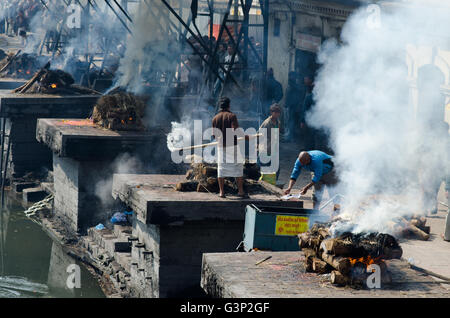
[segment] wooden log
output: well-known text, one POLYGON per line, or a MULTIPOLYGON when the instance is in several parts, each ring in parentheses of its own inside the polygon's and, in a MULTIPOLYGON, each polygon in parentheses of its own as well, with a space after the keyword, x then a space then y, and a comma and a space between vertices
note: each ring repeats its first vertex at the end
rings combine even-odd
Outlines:
POLYGON ((306 272, 313 272, 313 264, 312 257, 308 257, 307 259, 306 257, 306 264, 305 268, 306 272))
POLYGON ((327 238, 331 236, 331 235, 328 229, 324 228, 321 228, 318 230, 319 234, 319 235, 322 240, 327 238))
POLYGON ((309 240, 309 247, 315 249, 317 252, 320 248, 321 240, 319 237, 311 237, 309 240))
POLYGON ((426 233, 417 227, 411 224, 408 224, 410 225, 406 228, 411 232, 418 238, 422 240, 429 240, 430 236, 430 235, 426 233))
POLYGON ((307 248, 303 248, 300 250, 304 253, 305 257, 305 258, 316 257, 317 257, 317 254, 315 250, 307 248))
POLYGON ((310 247, 309 246, 310 234, 309 232, 306 232, 298 234, 299 241, 299 245, 301 249, 310 247))
POLYGON ((430 234, 431 228, 430 226, 422 226, 424 227, 419 228, 427 234, 430 234))
POLYGON ((410 220, 410 224, 411 224, 419 228, 421 228, 425 226, 426 224, 426 218, 425 220, 421 219, 414 218, 410 220))
POLYGON ((201 171, 202 175, 208 178, 211 177, 217 178, 217 169, 216 167, 208 166, 204 166, 201 171))
POLYGON ((189 181, 185 182, 181 182, 177 183, 176 188, 177 191, 186 192, 195 191, 197 190, 198 182, 194 181, 189 181))
POLYGON ((322 274, 329 273, 331 270, 330 266, 327 263, 316 257, 313 257, 312 260, 312 268, 315 273, 322 274))
POLYGON ((73 84, 69 86, 69 88, 81 94, 94 95, 101 95, 103 94, 97 91, 80 85, 74 84, 73 84))
POLYGON ((5 65, 0 71, 0 73, 3 73, 11 64, 18 56, 21 52, 21 50, 18 50, 14 55, 10 57, 8 61, 5 65))
POLYGON ((186 179, 189 180, 193 179, 194 175, 193 171, 194 170, 190 169, 186 172, 186 179))
POLYGON ((331 273, 330 280, 332 284, 335 284, 341 286, 345 286, 349 284, 350 283, 350 279, 349 278, 338 271, 332 271, 331 273))
POLYGON ((23 93, 27 91, 45 72, 50 68, 50 62, 49 62, 39 71, 24 85, 14 90, 15 93, 23 93))
POLYGON ((351 244, 345 242, 345 241, 338 239, 334 238, 336 239, 327 239, 323 241, 322 240, 321 246, 320 246, 322 250, 328 254, 331 254, 337 256, 342 256, 351 255, 353 249, 351 244))
POLYGON ((330 255, 326 253, 322 253, 322 260, 324 261, 340 272, 344 274, 348 274, 349 273, 351 268, 351 264, 349 259, 344 257, 330 255))

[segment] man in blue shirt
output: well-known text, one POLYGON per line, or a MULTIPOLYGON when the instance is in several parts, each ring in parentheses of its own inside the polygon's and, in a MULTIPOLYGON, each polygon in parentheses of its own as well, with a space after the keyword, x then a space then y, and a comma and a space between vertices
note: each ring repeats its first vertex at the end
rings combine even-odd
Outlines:
POLYGON ((332 196, 332 191, 329 187, 337 184, 338 180, 335 174, 333 161, 331 156, 321 151, 315 150, 309 151, 301 152, 295 163, 290 179, 289 185, 285 192, 286 195, 290 193, 300 173, 302 168, 304 168, 312 172, 313 176, 312 180, 309 184, 302 188, 300 194, 303 195, 312 187, 314 187, 313 197, 314 207, 316 209, 318 208, 318 204, 322 198, 324 186, 327 186, 330 197, 332 196))

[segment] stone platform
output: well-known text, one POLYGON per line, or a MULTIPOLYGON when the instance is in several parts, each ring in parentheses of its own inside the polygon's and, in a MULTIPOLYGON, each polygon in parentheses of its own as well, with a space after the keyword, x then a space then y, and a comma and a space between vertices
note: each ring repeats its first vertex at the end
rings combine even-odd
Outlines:
POLYGON ((51 169, 52 161, 52 156, 50 151, 45 147, 36 141, 36 122, 39 117, 54 118, 62 117, 85 118, 89 117, 99 96, 93 95, 64 96, 52 95, 26 94, 13 94, 9 92, 7 93, 0 93, 0 117, 8 119, 7 127, 11 137, 11 148, 9 177, 13 179, 21 177, 29 172, 33 172, 38 175, 45 173, 45 169, 51 169))
POLYGON ((63 117, 74 118, 87 118, 92 110, 100 95, 66 95, 28 94, 19 94, 9 93, 0 95, 0 117, 30 116, 36 118, 59 118, 63 117))
POLYGON ((21 85, 25 84, 25 81, 24 80, 9 78, 1 78, 0 81, 0 94, 7 94, 9 89, 9 91, 21 86, 21 85))
POLYGON ((249 199, 242 200, 235 196, 229 196, 223 200, 216 194, 201 192, 178 192, 174 188, 177 183, 185 180, 185 175, 137 175, 115 174, 113 181, 113 197, 118 198, 132 208, 137 214, 138 220, 144 223, 161 225, 177 222, 207 220, 207 219, 236 220, 243 221, 245 217, 245 206, 251 204, 276 207, 290 207, 303 208, 303 201, 282 201, 278 198, 283 195, 281 190, 269 184, 262 182, 267 189, 267 193, 255 194, 251 195, 249 199))
POLYGON ((106 220, 110 217, 113 200, 111 196, 112 178, 113 173, 125 170, 131 172, 143 172, 136 169, 147 169, 157 171, 170 164, 170 153, 160 140, 165 140, 165 135, 161 128, 145 132, 118 132, 96 127, 90 120, 68 119, 38 119, 36 138, 52 150, 53 154, 53 169, 55 196, 54 203, 54 211, 73 232, 85 233, 88 228, 106 220), (135 166, 136 161, 143 162, 142 167, 135 166), (127 158, 120 157, 127 153, 127 158), (136 160, 130 162, 131 157, 136 160))
POLYGON ((450 297, 450 291, 435 281, 432 277, 424 275, 410 268, 407 262, 400 260, 392 260, 386 261, 393 278, 392 284, 381 286, 381 289, 355 289, 348 287, 338 287, 331 284, 328 275, 321 275, 306 272, 304 264, 305 258, 303 252, 253 252, 249 253, 226 253, 204 254, 202 269, 201 286, 209 296, 220 298, 348 298, 377 298, 381 297, 397 298, 412 297, 416 298, 431 297, 450 297), (256 266, 257 263, 267 258, 268 256, 272 257, 256 266))
POLYGON ((178 192, 174 189, 176 183, 186 178, 182 175, 114 175, 113 184, 113 197, 118 198, 135 211, 132 234, 135 239, 132 246, 132 266, 131 279, 137 294, 143 297, 192 297, 205 295, 199 285, 201 274, 202 253, 215 252, 233 252, 243 240, 245 213, 245 205, 252 204, 267 206, 302 207, 303 201, 289 202, 280 201, 281 189, 267 185, 267 193, 251 195, 250 199, 242 200, 232 196, 223 199, 212 193, 178 192))

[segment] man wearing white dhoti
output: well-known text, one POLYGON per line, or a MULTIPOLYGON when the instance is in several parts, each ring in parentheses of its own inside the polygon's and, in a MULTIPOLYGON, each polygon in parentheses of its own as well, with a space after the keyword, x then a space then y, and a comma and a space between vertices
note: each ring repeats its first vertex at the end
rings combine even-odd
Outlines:
POLYGON ((230 111, 230 99, 226 97, 222 97, 219 101, 220 112, 213 118, 212 124, 213 128, 220 130, 220 136, 215 136, 218 142, 217 150, 218 180, 220 192, 219 196, 225 199, 224 182, 224 178, 229 177, 236 177, 238 188, 238 196, 242 198, 248 198, 248 195, 244 191, 243 167, 244 159, 240 152, 237 140, 237 136, 233 133, 239 126, 236 115, 230 111), (233 136, 233 140, 227 140, 227 130, 229 136, 233 136))

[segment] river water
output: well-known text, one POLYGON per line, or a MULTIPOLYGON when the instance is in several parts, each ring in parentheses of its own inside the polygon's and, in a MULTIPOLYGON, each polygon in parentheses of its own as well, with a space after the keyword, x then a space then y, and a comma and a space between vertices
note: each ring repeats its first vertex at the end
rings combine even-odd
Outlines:
POLYGON ((40 225, 36 224, 24 215, 25 208, 12 196, 7 196, 4 209, 0 216, 0 298, 23 298, 27 297, 38 298, 101 298, 105 297, 98 284, 96 279, 80 264, 63 252, 60 246, 51 240, 42 229, 40 225), (70 274, 66 271, 71 264, 78 264, 81 270, 80 274, 81 288, 68 289, 67 283, 70 274))

